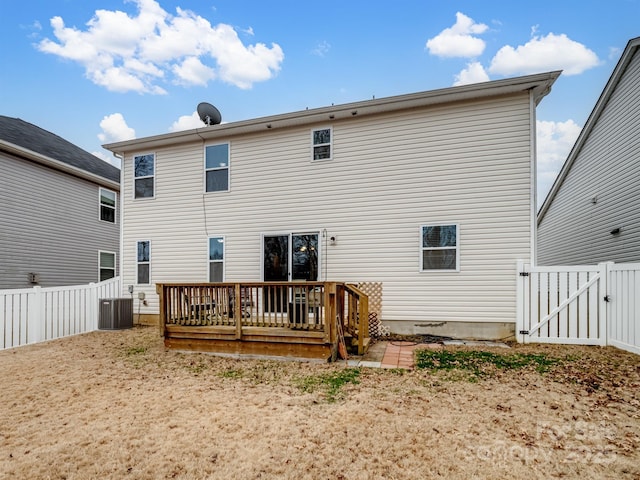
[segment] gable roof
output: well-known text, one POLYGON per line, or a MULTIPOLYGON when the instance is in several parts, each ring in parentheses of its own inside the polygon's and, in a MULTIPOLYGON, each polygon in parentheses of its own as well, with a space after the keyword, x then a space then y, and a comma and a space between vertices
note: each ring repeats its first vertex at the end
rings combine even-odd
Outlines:
POLYGON ((8 152, 95 182, 105 184, 119 190, 120 170, 116 167, 106 162, 64 139, 35 125, 19 119, 0 115, 0 150, 8 152))
POLYGON ((370 100, 306 110, 283 114, 210 126, 103 145, 103 147, 115 153, 140 152, 158 147, 219 138, 232 135, 242 134, 294 126, 310 125, 315 123, 352 118, 360 118, 364 116, 407 109, 490 97, 527 91, 531 91, 536 104, 550 92, 552 85, 561 73, 559 71, 551 72, 500 80, 492 81, 370 100))
POLYGON ((636 37, 629 41, 622 54, 595 106, 587 120, 584 126, 543 203, 538 213, 537 220, 538 225, 540 224, 579 154, 589 136, 599 119, 604 109, 624 74, 629 64, 640 46, 640 37, 636 37))

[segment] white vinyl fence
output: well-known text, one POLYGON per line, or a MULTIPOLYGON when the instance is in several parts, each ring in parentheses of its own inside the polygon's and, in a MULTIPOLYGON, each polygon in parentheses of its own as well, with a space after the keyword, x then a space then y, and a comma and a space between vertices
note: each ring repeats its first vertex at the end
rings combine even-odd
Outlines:
POLYGON ((516 338, 522 343, 532 342, 574 344, 612 345, 640 354, 640 264, 615 264, 610 262, 584 266, 533 266, 519 262, 518 267, 519 282, 517 304, 516 338))
POLYGON ((120 297, 121 287, 120 278, 117 277, 106 281, 89 285, 54 287, 4 290, 0 290, 0 350, 92 331, 98 329, 99 299, 120 297))

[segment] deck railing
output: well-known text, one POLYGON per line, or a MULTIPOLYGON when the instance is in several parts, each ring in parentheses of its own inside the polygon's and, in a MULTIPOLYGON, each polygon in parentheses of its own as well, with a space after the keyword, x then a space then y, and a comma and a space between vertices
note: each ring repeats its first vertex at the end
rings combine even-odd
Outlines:
MULTIPOLYGON (((363 353, 365 340, 368 333, 367 314, 367 296, 352 286, 334 282, 223 282, 219 283, 181 283, 157 284, 157 292, 160 297, 160 322, 161 334, 166 337, 172 327, 198 327, 198 333, 204 330, 235 331, 235 340, 244 340, 251 331, 251 339, 257 339, 256 331, 261 331, 263 336, 273 336, 276 332, 291 331, 286 336, 293 341, 298 337, 312 336, 317 338, 321 336, 326 344, 335 344, 337 340, 338 322, 342 322, 343 329, 357 339, 358 351, 363 353)), ((185 336, 185 330, 180 328, 181 335, 185 336)))

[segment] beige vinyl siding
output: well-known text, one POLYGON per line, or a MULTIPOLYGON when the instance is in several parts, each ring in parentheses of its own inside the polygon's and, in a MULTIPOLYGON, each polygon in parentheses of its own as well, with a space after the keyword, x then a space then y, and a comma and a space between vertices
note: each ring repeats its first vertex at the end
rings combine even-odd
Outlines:
MULTIPOLYGON (((152 240, 152 282, 207 281, 207 237, 224 234, 226 281, 258 281, 262 278, 261 234, 320 231, 321 278, 347 282, 383 281, 383 320, 515 322, 516 260, 530 260, 531 216, 531 124, 528 93, 333 122, 333 160, 311 162, 310 130, 327 124, 274 130, 215 141, 230 141, 230 192, 203 193, 203 144, 177 146, 156 151, 156 199, 132 200, 131 155, 127 155, 125 165, 124 274, 125 285, 134 278, 136 239, 152 240), (447 223, 459 224, 460 272, 420 272, 420 226, 447 223), (328 245, 331 235, 337 238, 336 245, 328 245)), ((157 297, 150 296, 149 313, 157 312, 157 297)))
MULTIPOLYGON (((24 288, 34 286, 27 280, 30 271, 39 275, 39 285, 44 287, 83 284, 99 281, 98 250, 114 252, 118 263, 120 211, 116 211, 116 224, 99 220, 99 185, 14 156, 1 154, 0 162, 0 289, 24 288)), ((117 193, 116 204, 119 210, 120 197, 117 193)))
POLYGON ((563 264, 593 264, 606 261, 623 262, 640 262, 640 82, 640 53, 635 54, 590 133, 539 226, 538 237, 538 263, 542 265, 563 264), (622 228, 621 234, 613 236, 609 233, 615 228, 622 228), (593 197, 597 197, 596 204, 592 203, 593 197))

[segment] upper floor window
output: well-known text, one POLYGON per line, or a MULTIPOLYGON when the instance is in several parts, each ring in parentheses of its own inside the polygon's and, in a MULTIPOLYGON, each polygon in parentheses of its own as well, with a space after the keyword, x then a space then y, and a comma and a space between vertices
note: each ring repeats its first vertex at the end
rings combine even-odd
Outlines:
POLYGON ((448 270, 459 271, 459 265, 458 225, 452 224, 448 225, 430 225, 421 227, 421 270, 448 270))
POLYGON ((323 128, 323 129, 312 130, 312 147, 313 149, 312 160, 330 160, 332 157, 332 128, 323 128))
POLYGON ((133 164, 134 168, 134 198, 150 198, 154 197, 155 169, 155 154, 146 154, 142 155, 134 156, 133 164))
POLYGON ((229 191, 229 144, 225 144, 209 145, 205 147, 205 186, 206 192, 221 191, 229 191))
POLYGON ((99 281, 107 280, 115 277, 116 273, 116 267, 115 269, 116 261, 116 254, 113 252, 99 251, 99 281))
POLYGON ((209 238, 209 282, 220 282, 224 281, 224 237, 218 236, 209 238))
POLYGON ((150 241, 137 241, 137 284, 150 284, 150 241))
POLYGON ((110 190, 99 188, 100 200, 100 220, 112 223, 115 223, 116 213, 116 193, 110 190))

